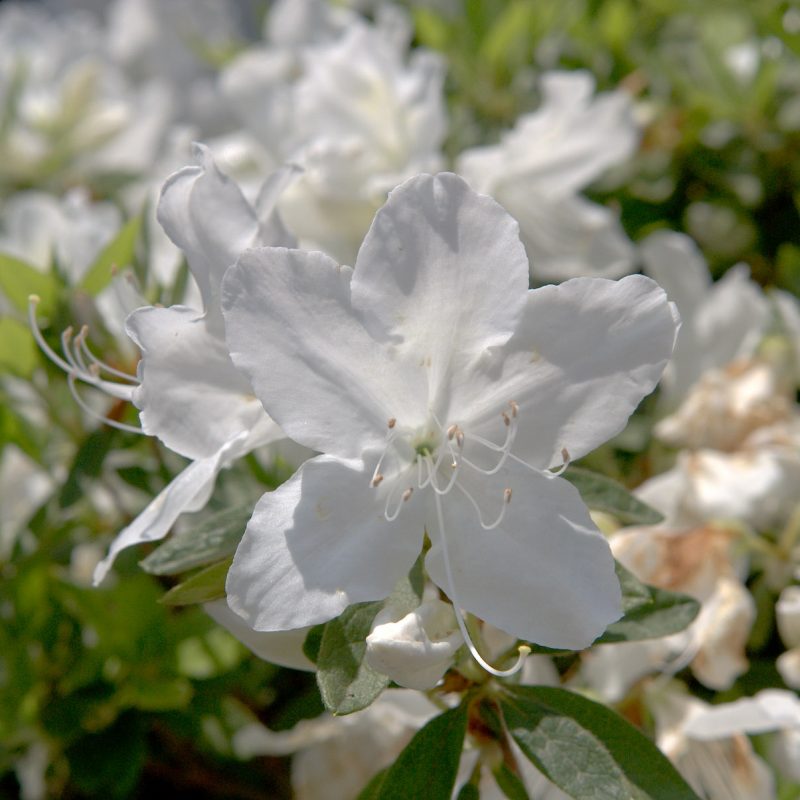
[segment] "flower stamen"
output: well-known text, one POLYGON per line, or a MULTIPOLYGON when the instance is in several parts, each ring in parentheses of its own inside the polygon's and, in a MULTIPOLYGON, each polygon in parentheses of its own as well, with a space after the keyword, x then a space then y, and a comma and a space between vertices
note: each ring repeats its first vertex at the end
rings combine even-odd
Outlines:
POLYGON ((494 522, 490 523, 485 522, 479 505, 475 499, 465 487, 459 481, 455 485, 465 496, 469 500, 476 512, 481 526, 485 530, 494 530, 501 524, 505 516, 507 508, 511 500, 512 492, 510 488, 505 489, 503 495, 503 499, 500 512, 494 522))
MULTIPOLYGON (((112 397, 128 401, 132 400, 134 391, 136 387, 124 385, 102 379, 97 375, 97 370, 90 368, 83 361, 73 350, 72 343, 73 328, 69 326, 61 335, 61 341, 64 358, 58 355, 47 343, 38 326, 36 311, 40 298, 33 294, 29 298, 28 318, 31 330, 35 340, 48 359, 75 380, 79 380, 95 387, 112 397)), ((136 382, 135 378, 128 376, 128 380, 136 382)), ((82 347, 78 342, 78 354, 82 347)))

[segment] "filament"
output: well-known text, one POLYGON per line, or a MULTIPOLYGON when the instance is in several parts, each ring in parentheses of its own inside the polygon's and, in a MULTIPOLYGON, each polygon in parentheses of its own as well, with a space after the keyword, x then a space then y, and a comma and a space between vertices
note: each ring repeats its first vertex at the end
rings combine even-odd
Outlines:
POLYGON ((443 560, 447 582, 447 593, 452 600, 453 608, 459 628, 466 644, 472 656, 484 670, 497 677, 508 677, 518 672, 522 667, 532 648, 526 645, 521 645, 518 649, 518 658, 513 666, 504 670, 499 670, 488 663, 478 651, 468 631, 456 592, 449 557, 442 507, 442 502, 439 494, 434 494, 439 530, 441 538, 443 560))
POLYGON ((89 348, 87 343, 86 338, 81 338, 80 345, 82 351, 89 360, 100 369, 110 374, 133 383, 138 384, 139 382, 138 378, 123 371, 117 369, 96 357, 89 348))
POLYGON ((485 530, 491 530, 495 529, 502 523, 508 506, 510 502, 511 494, 509 489, 505 489, 501 510, 498 516, 494 522, 489 524, 485 522, 479 505, 469 492, 461 483, 456 483, 456 487, 465 495, 472 505, 476 512, 481 526, 485 530))
POLYGON ((143 435, 144 431, 139 427, 116 421, 99 413, 81 398, 76 385, 76 377, 74 373, 68 373, 67 379, 70 392, 79 407, 92 417, 99 420, 108 425, 124 431, 143 435))

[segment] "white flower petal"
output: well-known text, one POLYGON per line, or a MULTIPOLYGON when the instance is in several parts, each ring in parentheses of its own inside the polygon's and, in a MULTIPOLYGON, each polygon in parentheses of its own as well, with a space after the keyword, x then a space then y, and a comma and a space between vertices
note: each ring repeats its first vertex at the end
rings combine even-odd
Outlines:
POLYGON ((113 541, 106 556, 97 566, 94 572, 93 581, 95 585, 100 584, 106 576, 118 554, 123 550, 138 544, 162 539, 182 513, 195 510, 205 505, 211 491, 218 472, 232 460, 245 452, 249 436, 245 432, 223 445, 215 454, 192 462, 161 491, 130 525, 123 529, 113 541))
POLYGON ((204 604, 203 608, 212 619, 227 630, 260 658, 274 664, 299 670, 314 671, 315 666, 305 655, 302 648, 310 628, 268 633, 255 631, 246 625, 242 619, 229 608, 225 600, 220 600, 204 604))
POLYGON ((699 249, 693 239, 685 234, 661 229, 648 236, 640 245, 640 252, 646 274, 655 280, 667 293, 670 299, 677 304, 683 319, 693 316, 698 306, 711 288, 712 282, 708 267, 699 249))
POLYGON ((635 251, 623 229, 617 213, 602 205, 589 201, 578 195, 570 195, 553 198, 539 197, 520 183, 499 189, 494 195, 520 223, 521 234, 530 262, 532 276, 538 281, 561 281, 575 277, 594 277, 617 278, 633 271, 635 251))
POLYGON ((728 737, 740 733, 757 734, 784 728, 800 728, 800 701, 792 691, 769 689, 757 693, 754 697, 741 699, 733 702, 707 708, 689 720, 684 729, 686 734, 693 738, 705 740, 728 737))
POLYGON ((462 178, 449 173, 416 176, 392 191, 385 206, 379 210, 358 254, 352 285, 353 306, 362 313, 369 329, 378 341, 390 340, 401 357, 415 364, 429 363, 432 402, 435 407, 437 392, 447 382, 451 369, 460 367, 459 360, 508 341, 523 314, 529 267, 516 222, 493 199, 473 193, 462 178))
POLYGON ((464 384, 451 390, 458 404, 452 408, 449 417, 477 427, 491 437, 496 427, 498 410, 513 400, 519 404, 519 428, 513 452, 534 467, 551 467, 563 462, 562 448, 566 448, 571 458, 576 460, 622 430, 639 401, 653 390, 671 353, 678 324, 673 304, 669 304, 663 291, 650 279, 636 275, 613 281, 602 279, 574 279, 557 286, 546 286, 529 292, 526 313, 519 330, 505 347, 487 356, 477 369, 458 377, 464 384))
POLYGON ((377 491, 370 486, 370 476, 359 462, 321 456, 306 462, 288 482, 260 499, 236 553, 226 585, 229 606, 258 631, 280 631, 312 625, 331 619, 353 603, 386 598, 398 580, 409 571, 422 546, 423 527, 417 499, 412 497, 397 521, 390 523, 383 518, 383 505, 376 497, 377 491))
POLYGON ((541 80, 543 99, 539 109, 520 118, 514 128, 505 134, 500 145, 470 149, 464 152, 459 160, 458 171, 465 175, 475 188, 494 194, 499 188, 515 183, 539 194, 552 197, 570 194, 581 190, 610 167, 630 157, 638 146, 639 134, 633 117, 631 97, 624 91, 605 93, 593 98, 594 78, 588 71, 563 72, 555 71, 544 74, 541 80))
POLYGON ((266 419, 266 414, 245 376, 235 368, 229 357, 224 339, 210 329, 206 319, 193 309, 176 306, 171 308, 144 307, 133 312, 126 321, 127 332, 143 352, 138 372, 142 383, 134 391, 134 403, 140 410, 140 420, 146 433, 157 436, 172 450, 193 459, 211 456, 226 442, 241 432, 249 430, 266 419))
POLYGON ((172 241, 185 253, 192 273, 200 288, 205 310, 214 313, 222 277, 225 271, 245 249, 259 243, 259 225, 253 210, 234 181, 219 170, 206 146, 196 145, 195 154, 201 165, 183 168, 169 178, 163 187, 157 212, 158 220, 172 241))
POLYGON ((413 409, 424 416, 426 395, 423 368, 412 369, 392 360, 389 354, 368 335, 350 304, 350 269, 338 265, 322 253, 271 248, 246 252, 229 272, 223 284, 223 305, 228 343, 234 364, 248 375, 257 394, 269 412, 291 438, 314 449, 356 459, 368 447, 384 444, 388 420, 399 415, 400 410, 413 409))
POLYGON ((444 563, 441 532, 433 526, 427 528, 433 544, 425 563, 431 578, 463 608, 512 635, 546 646, 579 649, 586 647, 621 615, 621 593, 609 545, 593 524, 576 488, 562 479, 546 477, 513 463, 490 478, 464 475, 465 486, 480 507, 486 523, 491 524, 501 511, 506 487, 513 491, 502 522, 496 529, 484 530, 478 523, 475 510, 457 489, 442 500, 448 550, 455 586, 450 588, 444 563))

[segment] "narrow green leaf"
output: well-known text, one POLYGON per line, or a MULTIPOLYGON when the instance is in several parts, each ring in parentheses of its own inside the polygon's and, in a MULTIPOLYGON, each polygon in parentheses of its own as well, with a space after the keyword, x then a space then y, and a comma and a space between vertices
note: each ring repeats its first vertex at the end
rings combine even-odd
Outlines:
POLYGON ((462 703, 459 707, 451 709, 429 721, 423 728, 418 731, 390 768, 382 776, 377 776, 361 794, 358 800, 406 800, 410 798, 424 798, 428 800, 450 800, 455 782, 467 727, 468 716, 466 703, 462 703))
POLYGON ((27 325, 9 317, 2 317, 0 321, 0 372, 10 372, 20 377, 27 378, 32 374, 38 359, 36 346, 32 334, 27 325))
POLYGON ((500 703, 509 732, 524 754, 547 778, 576 800, 700 800, 667 759, 649 739, 609 708, 562 688, 538 686, 507 686, 500 703))
POLYGON ((644 525, 657 524, 663 520, 663 516, 658 512, 637 498, 619 483, 603 475, 579 467, 570 467, 562 476, 577 488, 587 506, 592 509, 613 514, 625 525, 644 525))
POLYGON ((75 455, 68 474, 59 494, 59 506, 66 509, 83 497, 83 479, 97 478, 101 473, 105 459, 111 451, 112 445, 118 433, 113 427, 101 427, 89 433, 82 443, 75 455))
POLYGON ((233 558, 228 558, 199 571, 168 591, 161 599, 162 604, 173 606, 179 606, 197 604, 208 602, 225 597, 225 581, 233 558))
POLYGON ((696 617, 700 609, 700 604, 694 599, 688 596, 649 586, 642 583, 629 571, 617 562, 616 567, 622 590, 624 615, 621 619, 609 626, 596 643, 608 643, 628 641, 637 641, 665 636, 684 630, 696 617))
POLYGON ((373 620, 385 603, 379 601, 357 604, 350 607, 337 618, 327 623, 322 637, 317 664, 317 681, 325 707, 334 714, 345 715, 366 707, 378 696, 389 683, 389 678, 373 670, 365 661, 366 645, 365 640, 370 631, 373 620))
POLYGON ((390 768, 385 768, 377 773, 369 782, 365 788, 360 792, 356 800, 377 800, 380 796, 380 792, 389 769, 390 768))
POLYGON ((530 800, 528 793, 520 777, 515 774, 509 769, 508 765, 503 762, 493 771, 493 776, 504 796, 510 800, 530 800))
POLYGON ((221 511, 205 519, 194 527, 184 530, 167 540, 140 562, 140 566, 147 572, 157 575, 174 575, 218 561, 234 553, 252 513, 252 505, 247 505, 221 511))
POLYGON ((467 783, 462 786, 457 796, 457 800, 480 800, 480 791, 479 787, 471 783, 467 783))
POLYGON ((138 238, 142 222, 141 216, 136 216, 129 220, 122 228, 116 236, 102 251, 83 277, 79 288, 94 296, 104 289, 112 279, 114 268, 122 268, 132 263, 134 257, 136 242, 138 238))
POLYGON ((21 313, 27 314, 30 295, 37 295, 40 299, 39 309, 42 314, 49 314, 53 308, 58 295, 59 287, 58 281, 52 273, 42 272, 29 264, 10 255, 0 254, 0 290, 21 313))

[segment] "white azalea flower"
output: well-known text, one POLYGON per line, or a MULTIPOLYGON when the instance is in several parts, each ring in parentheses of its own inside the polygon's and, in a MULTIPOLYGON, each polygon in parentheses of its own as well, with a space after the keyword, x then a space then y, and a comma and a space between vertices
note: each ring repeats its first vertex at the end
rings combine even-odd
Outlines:
POLYGON ((398 684, 407 688, 423 690, 433 688, 452 664, 455 654, 464 643, 452 606, 435 598, 423 602, 419 607, 401 617, 389 605, 377 615, 367 640, 366 660, 374 669, 388 676, 398 684))
POLYGON ((594 96, 594 79, 589 72, 548 72, 541 78, 542 104, 537 111, 521 117, 498 145, 468 149, 459 156, 457 169, 476 190, 492 195, 519 221, 523 241, 538 279, 561 280, 578 276, 618 277, 633 271, 634 251, 612 210, 583 199, 578 193, 607 170, 631 157, 638 146, 639 132, 633 117, 631 97, 622 90, 594 96))
POLYGON ((184 252, 203 299, 203 309, 146 307, 135 310, 126 320, 127 333, 142 351, 137 377, 129 376, 97 360, 87 348, 85 329, 72 340, 68 333, 62 338, 65 360, 51 350, 37 330, 33 303, 30 322, 44 352, 68 373, 69 383, 77 402, 94 414, 75 389, 78 379, 118 398, 131 401, 139 408, 142 429, 106 420, 120 428, 157 436, 170 449, 193 460, 113 542, 108 555, 95 569, 95 583, 103 579, 118 553, 131 545, 163 538, 181 513, 201 509, 208 500, 218 472, 255 448, 284 437, 279 428, 268 418, 245 377, 233 366, 226 348, 219 299, 220 283, 224 272, 244 249, 260 243, 293 243, 273 209, 277 198, 293 171, 283 170, 266 182, 256 210, 245 200, 238 187, 218 169, 207 149, 198 145, 196 153, 200 164, 182 169, 169 179, 163 188, 158 217, 166 232, 184 252), (104 379, 104 373, 118 380, 104 379))
POLYGON ((528 264, 515 222, 490 198, 476 194, 456 175, 414 177, 393 192, 374 220, 352 271, 320 253, 268 248, 245 253, 223 281, 223 308, 232 361, 248 375, 264 406, 290 437, 324 454, 306 462, 291 480, 259 501, 227 578, 228 604, 257 630, 291 629, 332 619, 352 603, 385 598, 418 557, 426 531, 433 544, 425 560, 429 576, 452 599, 463 635, 462 608, 519 638, 559 647, 584 648, 620 615, 620 593, 609 548, 572 485, 549 470, 584 454, 620 430, 641 398, 653 389, 670 354, 678 323, 661 290, 649 279, 635 275, 618 282, 587 278, 528 292, 528 264))

